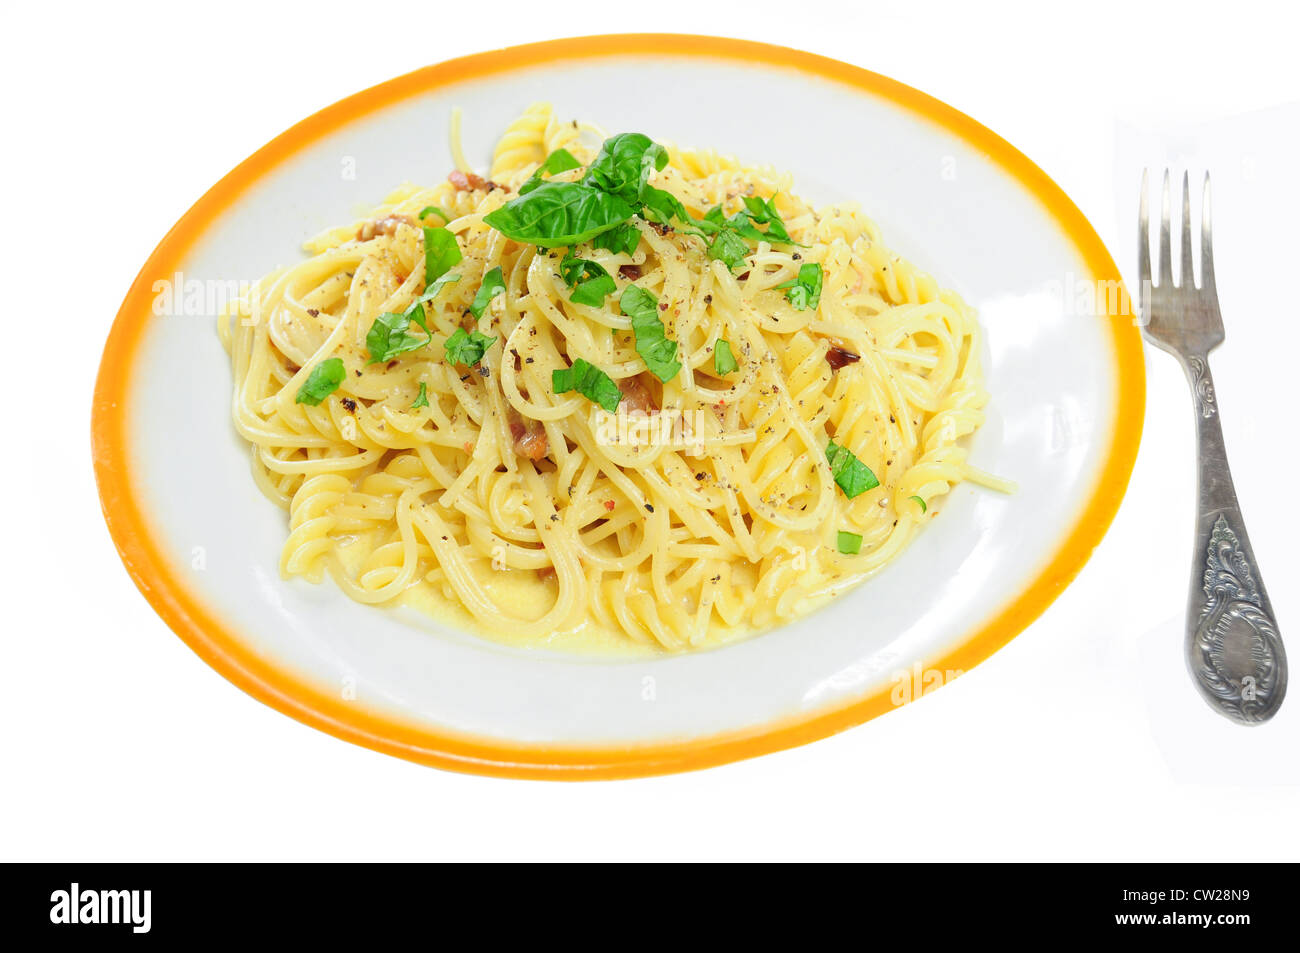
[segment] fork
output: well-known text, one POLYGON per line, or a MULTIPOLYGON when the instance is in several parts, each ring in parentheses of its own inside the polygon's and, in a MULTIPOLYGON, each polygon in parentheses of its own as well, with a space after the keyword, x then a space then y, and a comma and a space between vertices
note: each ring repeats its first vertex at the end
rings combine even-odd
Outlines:
POLYGON ((1287 667, 1284 648, 1245 528, 1228 465, 1219 415, 1219 404, 1208 364, 1208 353, 1225 339, 1214 276, 1211 239, 1209 175, 1205 176, 1200 239, 1200 286, 1194 282, 1189 180, 1186 171, 1183 178, 1180 276, 1176 285, 1172 273, 1170 210, 1170 174, 1164 173, 1157 284, 1152 284, 1150 257, 1147 172, 1143 173, 1139 218, 1140 311, 1146 340, 1177 357, 1191 384, 1196 411, 1198 468, 1196 532, 1186 626, 1185 651, 1190 673, 1201 694, 1216 711, 1243 725, 1260 724, 1273 716, 1285 698, 1287 667))

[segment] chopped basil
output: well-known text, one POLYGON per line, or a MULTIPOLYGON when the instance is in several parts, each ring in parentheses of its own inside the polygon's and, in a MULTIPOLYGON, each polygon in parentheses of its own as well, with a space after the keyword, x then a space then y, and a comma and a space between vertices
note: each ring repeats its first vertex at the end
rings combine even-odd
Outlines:
POLYGON ((447 362, 451 364, 461 364, 472 367, 479 363, 488 349, 496 341, 496 337, 478 331, 468 332, 463 327, 458 329, 443 342, 447 362))
POLYGON ((826 456, 836 483, 851 500, 862 493, 879 486, 879 482, 872 470, 859 460, 848 448, 838 445, 832 439, 826 447, 826 456))
POLYGON ((915 495, 908 498, 913 501, 914 501, 919 505, 922 514, 926 513, 928 508, 925 500, 921 496, 915 495))
POLYGON ((862 535, 840 530, 837 534, 837 549, 841 554, 852 555, 860 553, 862 541, 862 535))
POLYGON ((422 305, 418 303, 405 313, 386 312, 378 316, 367 333, 366 342, 371 364, 388 361, 400 354, 420 348, 431 342, 432 336, 428 329, 422 305), (410 332, 410 325, 413 321, 425 332, 423 338, 410 332))
POLYGON ((579 168, 581 164, 567 150, 560 148, 551 153, 539 166, 532 175, 518 190, 519 194, 523 195, 534 190, 542 183, 544 174, 552 176, 561 172, 579 168))
POLYGON ((583 183, 615 196, 630 204, 642 201, 650 173, 664 168, 668 160, 667 150, 640 133, 625 133, 607 139, 584 176, 583 183))
POLYGON ((561 277, 568 286, 574 290, 569 299, 576 303, 594 307, 601 307, 607 295, 617 292, 617 284, 607 270, 597 262, 580 258, 569 252, 562 261, 560 267, 561 277))
POLYGON ((555 182, 542 177, 581 166, 573 156, 563 149, 554 151, 522 186, 518 197, 484 217, 484 222, 512 239, 546 248, 570 246, 589 240, 597 247, 632 255, 639 242, 639 231, 627 220, 638 214, 645 220, 702 237, 716 236, 709 246, 710 255, 735 267, 749 251, 741 248, 745 240, 793 243, 772 201, 747 196, 744 209, 727 219, 719 206, 702 219, 695 219, 676 196, 648 184, 651 175, 667 166, 668 151, 642 133, 624 133, 607 139, 579 182, 555 182), (766 232, 757 228, 757 224, 767 225, 766 232))
POLYGON ((419 391, 416 399, 410 407, 411 410, 429 406, 426 382, 422 381, 419 384, 419 391))
POLYGON ((748 196, 743 199, 745 205, 746 213, 750 220, 757 224, 766 224, 768 227, 764 237, 773 240, 784 243, 795 244, 791 239, 782 219, 774 204, 774 197, 765 201, 757 196, 748 196))
POLYGON ((823 278, 822 266, 817 263, 806 263, 801 266, 797 278, 775 285, 781 289, 787 289, 786 296, 796 310, 816 309, 822 292, 823 278))
POLYGON ((366 336, 366 343, 370 356, 369 364, 387 361, 398 355, 427 345, 433 338, 428 326, 424 304, 435 298, 445 286, 460 281, 460 275, 445 274, 435 280, 422 295, 415 300, 405 313, 384 312, 373 323, 366 336), (410 333, 410 322, 417 324, 425 333, 424 340, 410 333))
POLYGON ((727 219, 720 204, 709 210, 706 214, 701 224, 707 228, 711 227, 717 229, 720 235, 729 232, 749 240, 756 241, 762 241, 767 237, 752 224, 744 211, 738 212, 727 219))
POLYGON ((630 318, 635 338, 635 349, 645 362, 648 369, 662 381, 667 382, 677 374, 681 366, 677 359, 678 349, 677 342, 667 338, 659 312, 658 302, 655 296, 637 285, 629 285, 620 296, 620 308, 623 314, 630 318))
POLYGON ((571 367, 552 370, 552 390, 556 395, 576 391, 611 413, 615 413, 623 396, 621 391, 612 379, 597 367, 578 357, 571 367))
POLYGON ((457 274, 447 273, 436 279, 432 285, 426 287, 425 292, 419 296, 408 311, 413 311, 415 306, 420 306, 433 299, 448 285, 459 281, 461 276, 457 274))
POLYGON ((708 256, 712 259, 721 260, 729 269, 734 270, 745 263, 746 256, 750 253, 750 248, 744 239, 734 232, 729 230, 718 232, 708 247, 708 256))
POLYGON ((425 279, 426 287, 430 287, 439 278, 462 259, 462 254, 453 233, 446 229, 425 227, 423 231, 424 237, 425 267, 425 279))
POLYGON ((640 230, 634 225, 629 223, 617 227, 602 233, 594 238, 591 243, 594 248, 608 250, 615 253, 623 253, 630 256, 635 252, 640 242, 641 236, 640 230))
POLYGON ((720 338, 715 342, 714 351, 714 368, 717 375, 724 376, 737 370, 738 366, 728 341, 720 338))
POLYGON ((672 193, 647 185, 642 190, 641 200, 642 204, 640 211, 646 219, 665 226, 670 225, 676 220, 687 225, 689 230, 696 234, 717 232, 720 228, 713 223, 698 220, 691 216, 680 201, 672 193))
POLYGON ((619 196, 602 191, 588 184, 546 181, 531 191, 514 199, 485 216, 483 222, 518 242, 548 247, 573 246, 626 222, 635 210, 619 196))
POLYGON ((497 266, 486 273, 469 309, 476 320, 481 319, 491 302, 496 296, 505 292, 506 288, 501 268, 497 266))
POLYGON ((430 205, 421 210, 418 214, 418 219, 423 219, 432 214, 436 214, 443 219, 444 223, 450 222, 452 217, 448 212, 437 206, 430 205))
POLYGON ((314 367, 296 395, 295 402, 308 404, 314 406, 318 405, 339 387, 345 378, 346 374, 343 362, 339 357, 326 359, 314 367))

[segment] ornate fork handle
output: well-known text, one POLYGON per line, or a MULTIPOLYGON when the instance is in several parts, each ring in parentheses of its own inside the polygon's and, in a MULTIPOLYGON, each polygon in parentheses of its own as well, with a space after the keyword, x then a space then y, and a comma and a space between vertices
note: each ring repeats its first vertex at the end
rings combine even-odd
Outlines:
POLYGON ((1211 704, 1236 721, 1250 725, 1267 721, 1282 702, 1286 691, 1286 656, 1274 615, 1251 548, 1230 473, 1213 382, 1205 355, 1187 358, 1185 368, 1196 399, 1198 454, 1198 517, 1187 621, 1186 651, 1188 664, 1197 687, 1211 704))

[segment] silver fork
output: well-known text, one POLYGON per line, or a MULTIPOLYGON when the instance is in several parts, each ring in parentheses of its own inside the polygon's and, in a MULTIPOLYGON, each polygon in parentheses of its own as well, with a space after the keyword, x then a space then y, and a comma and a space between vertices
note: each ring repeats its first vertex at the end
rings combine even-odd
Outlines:
POLYGON ((1208 353, 1225 340, 1213 271, 1208 174, 1205 179, 1200 239, 1201 279, 1199 287, 1194 283, 1189 184, 1186 172, 1183 179, 1180 282, 1175 285, 1172 272, 1169 171, 1164 172, 1158 284, 1151 284, 1147 175, 1144 170, 1139 217, 1140 308, 1146 339, 1177 357, 1191 383, 1196 409, 1198 464, 1198 507, 1185 647, 1190 672, 1201 694, 1218 712, 1244 725, 1260 724, 1273 716, 1284 699, 1287 682, 1286 656, 1273 611, 1258 570, 1239 507, 1227 461, 1217 399, 1208 362, 1208 353))

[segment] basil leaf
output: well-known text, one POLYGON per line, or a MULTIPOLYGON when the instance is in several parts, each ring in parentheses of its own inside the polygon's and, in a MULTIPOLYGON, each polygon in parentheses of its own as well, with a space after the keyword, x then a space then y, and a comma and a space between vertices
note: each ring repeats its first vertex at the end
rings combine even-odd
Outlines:
POLYGON ((928 509, 926 502, 923 498, 917 495, 909 497, 909 500, 914 501, 919 505, 922 514, 926 513, 928 509))
POLYGON ((494 297, 505 292, 506 288, 501 269, 499 266, 492 269, 483 276, 482 282, 469 309, 477 321, 481 319, 494 297))
POLYGON ((649 370, 662 381, 667 382, 677 374, 681 366, 677 359, 678 348, 677 342, 666 338, 664 326, 660 318, 658 302, 655 296, 637 285, 629 285, 620 296, 620 308, 623 314, 630 318, 635 339, 635 349, 645 362, 649 370))
POLYGON ((864 492, 879 486, 879 482, 872 470, 855 457, 851 451, 831 440, 826 447, 826 457, 836 482, 848 498, 852 499, 864 492))
POLYGON ((542 182, 543 174, 552 176, 558 173, 578 168, 582 165, 567 150, 560 148, 551 153, 539 166, 525 183, 518 190, 519 194, 523 195, 536 189, 542 182))
POLYGON ((744 196, 743 201, 750 218, 757 223, 765 223, 769 220, 768 209, 761 197, 753 196, 744 196))
POLYGON ((714 226, 719 232, 730 230, 749 240, 758 241, 765 239, 765 235, 752 224, 745 211, 739 211, 728 219, 723 211, 722 206, 718 205, 711 209, 706 214, 702 223, 705 227, 714 226))
POLYGON ((767 224, 768 228, 764 238, 790 244, 798 244, 792 240, 774 203, 775 196, 765 201, 757 196, 746 196, 743 200, 745 207, 745 214, 754 222, 760 224, 767 224))
POLYGON ((734 270, 745 263, 746 256, 750 253, 750 249, 745 240, 734 232, 729 230, 719 232, 714 238, 708 247, 708 254, 709 258, 722 261, 729 269, 734 270))
POLYGON ((569 287, 575 289, 569 299, 576 303, 594 307, 603 305, 606 296, 617 291, 617 284, 607 270, 597 262, 580 258, 569 252, 560 264, 561 277, 569 287))
POLYGON ((446 362, 452 364, 462 364, 472 367, 479 363, 488 349, 496 341, 496 337, 478 331, 468 332, 462 326, 448 337, 444 344, 446 362))
POLYGON ((627 221, 635 211, 628 203, 620 198, 582 183, 552 182, 548 181, 485 216, 484 222, 507 236, 519 242, 547 247, 571 246, 590 239, 627 221))
POLYGON ((668 156, 665 149, 641 133, 624 133, 605 140, 596 158, 588 169, 582 181, 586 184, 619 197, 630 204, 642 200, 642 192, 652 171, 661 170, 667 164, 668 156))
POLYGON ((725 222, 733 232, 745 238, 756 242, 764 240, 770 237, 753 226, 744 212, 738 212, 725 222))
POLYGON ((338 357, 326 359, 314 367, 296 395, 295 402, 317 406, 340 386, 346 375, 343 361, 338 357))
POLYGON ((556 395, 576 391, 611 413, 615 413, 623 396, 622 392, 612 379, 598 368, 583 359, 577 358, 571 367, 552 371, 552 390, 556 395))
POLYGON ((429 406, 426 382, 422 381, 419 384, 419 391, 416 399, 410 407, 411 410, 429 406))
POLYGON ((841 554, 852 555, 860 552, 863 537, 861 535, 846 531, 838 531, 837 536, 837 549, 841 554))
POLYGON ((821 265, 817 263, 806 263, 800 267, 798 277, 779 284, 774 287, 787 290, 786 296, 796 310, 817 309, 823 285, 823 274, 821 265))
POLYGON ((424 293, 417 298, 408 312, 413 311, 416 306, 420 306, 436 297, 441 291, 445 287, 460 280, 461 276, 457 274, 447 273, 435 280, 432 285, 427 287, 424 293))
POLYGON ((452 221, 452 216, 440 207, 431 205, 426 207, 419 212, 417 217, 421 220, 430 215, 435 214, 441 217, 445 223, 452 221))
POLYGON ((675 219, 687 226, 686 230, 695 234, 714 233, 726 227, 707 220, 698 220, 691 216, 680 201, 669 192, 647 185, 642 190, 641 196, 642 206, 640 211, 647 220, 666 226, 672 225, 675 219))
POLYGON ((714 371, 719 376, 725 376, 737 370, 738 364, 732 352, 730 344, 727 340, 719 338, 715 343, 714 350, 714 371))
POLYGON ((432 286, 434 282, 462 259, 462 254, 453 233, 444 228, 433 228, 425 227, 423 231, 424 237, 425 267, 425 279, 426 287, 432 286))
POLYGON ((634 225, 630 223, 616 227, 597 236, 591 242, 593 248, 609 250, 614 253, 623 253, 629 256, 633 255, 640 243, 641 235, 640 230, 634 225))
POLYGON ((370 364, 388 361, 400 354, 420 348, 430 343, 432 337, 427 328, 422 306, 417 304, 407 313, 382 313, 373 323, 366 336, 366 345, 370 355, 370 364), (426 332, 423 339, 410 333, 410 325, 413 320, 426 332))
MULTIPOLYGON (((793 241, 784 224, 779 218, 774 218, 768 226, 766 237, 773 239, 778 242, 789 244, 799 244, 793 241)), ((802 245, 798 247, 807 247, 802 245)))

